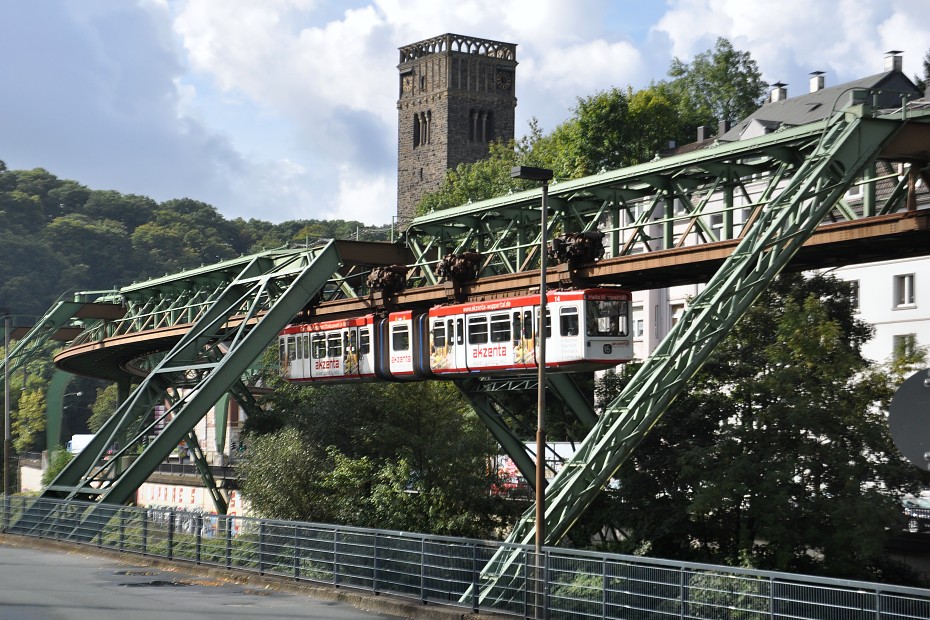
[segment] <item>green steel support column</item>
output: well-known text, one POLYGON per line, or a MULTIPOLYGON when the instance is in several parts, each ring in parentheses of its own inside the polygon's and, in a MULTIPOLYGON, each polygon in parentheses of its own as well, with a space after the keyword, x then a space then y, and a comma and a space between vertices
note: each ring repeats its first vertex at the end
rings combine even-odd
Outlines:
POLYGON ((229 416, 229 410, 230 404, 235 402, 231 394, 226 392, 217 402, 213 407, 215 420, 214 429, 215 438, 214 439, 214 447, 216 451, 222 453, 225 446, 226 432, 229 416))
POLYGON ((220 491, 198 440, 195 432, 192 429, 187 435, 185 440, 194 463, 198 470, 205 489, 210 495, 218 515, 227 515, 228 504, 225 498, 220 491))
MULTIPOLYGON (((257 323, 245 334, 236 340, 221 361, 213 366, 203 381, 194 387, 172 420, 122 476, 100 496, 101 501, 120 504, 126 502, 135 490, 202 417, 206 412, 230 387, 277 336, 280 331, 324 285, 340 264, 334 245, 330 244, 312 261, 282 290, 275 293, 276 299, 257 323)), ((250 296, 256 301, 272 293, 275 278, 255 275, 246 277, 230 286, 228 294, 224 294, 190 331, 196 332, 201 324, 207 325, 215 321, 223 322, 238 306, 235 302, 244 296, 250 296), (249 294, 238 289, 253 284, 253 291, 249 294)), ((178 356, 168 356, 154 373, 166 373, 174 363, 181 362, 190 366, 189 362, 182 361, 184 356, 195 353, 204 337, 196 335, 174 349, 178 356)))
POLYGON ((549 387, 559 399, 563 401, 575 415, 580 422, 588 429, 592 428, 596 423, 598 418, 589 399, 576 383, 571 374, 563 373, 549 373, 546 378, 549 387))
POLYGON ((863 217, 870 217, 876 215, 876 185, 874 181, 875 173, 874 166, 870 165, 863 172, 862 178, 863 184, 863 217))
POLYGON ((62 445, 61 429, 63 414, 64 395, 70 382, 73 378, 72 374, 59 370, 55 370, 49 384, 46 395, 46 450, 50 454, 62 445))
MULTIPOLYGON (((129 500, 138 487, 190 431, 206 412, 239 378, 286 324, 316 293, 340 264, 334 243, 319 250, 295 252, 280 264, 270 259, 252 260, 110 419, 82 453, 66 467, 45 492, 44 496, 123 503, 129 500), (151 414, 152 406, 164 401, 169 389, 179 398, 171 409, 173 418, 127 469, 116 476, 100 458, 107 445, 124 435, 128 429, 151 414), (214 351, 204 348, 221 342, 227 354, 218 362, 210 358, 214 351), (233 314, 245 317, 239 327, 230 331, 225 326, 233 314), (99 484, 106 479, 108 486, 99 484)), ((153 429, 154 423, 143 430, 116 455, 121 456, 133 445, 138 445, 153 429)))
MULTIPOLYGON (((856 117, 851 113, 841 113, 822 125, 822 137, 794 175, 772 194, 770 201, 737 248, 703 290, 688 307, 683 316, 619 396, 605 411, 574 456, 548 485, 545 512, 547 545, 557 542, 585 510, 690 379, 766 286, 786 265, 866 165, 901 125, 896 123, 856 117)), ((518 554, 504 546, 488 564, 481 577, 481 598, 505 598, 511 595, 497 585, 514 579, 518 554)), ((535 531, 535 506, 528 509, 507 539, 510 543, 532 544, 535 531)))
POLYGON ((132 391, 131 379, 127 378, 117 381, 117 405, 120 405, 128 399, 132 391))
POLYGON ((513 461, 521 475, 527 480, 531 487, 535 488, 535 460, 529 454, 523 441, 507 426, 494 406, 487 392, 478 391, 478 380, 474 379, 452 381, 469 401, 478 416, 504 451, 513 461))
POLYGON ((675 227, 674 218, 675 198, 669 193, 664 200, 664 219, 662 227, 663 237, 662 249, 670 249, 674 247, 674 235, 675 227))

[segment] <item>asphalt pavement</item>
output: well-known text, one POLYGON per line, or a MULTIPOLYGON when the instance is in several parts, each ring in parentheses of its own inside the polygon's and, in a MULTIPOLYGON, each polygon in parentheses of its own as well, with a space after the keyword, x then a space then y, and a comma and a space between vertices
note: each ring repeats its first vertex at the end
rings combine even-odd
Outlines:
POLYGON ((264 585, 238 583, 202 573, 194 566, 176 571, 99 555, 85 551, 68 552, 0 542, 0 620, 87 620, 129 619, 133 620, 286 619, 290 618, 340 620, 396 619, 400 616, 366 612, 343 602, 328 600, 316 600, 304 594, 283 591, 264 585))

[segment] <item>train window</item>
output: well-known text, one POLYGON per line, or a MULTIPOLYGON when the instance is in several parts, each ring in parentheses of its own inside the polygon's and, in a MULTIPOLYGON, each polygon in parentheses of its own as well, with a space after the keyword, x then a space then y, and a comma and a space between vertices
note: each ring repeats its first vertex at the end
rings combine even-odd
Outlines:
POLYGON ((310 344, 310 337, 308 333, 304 333, 302 336, 303 344, 303 350, 302 357, 305 359, 309 359, 311 355, 310 344))
POLYGON ((395 351, 405 351, 410 348, 409 341, 409 330, 408 325, 398 325, 392 328, 392 349, 395 351))
POLYGON ((370 333, 368 329, 361 329, 359 335, 359 349, 361 354, 366 354, 370 353, 370 333))
POLYGON ((356 335, 355 331, 353 330, 344 333, 344 345, 346 352, 351 353, 355 353, 357 348, 356 335))
POLYGON ((526 340, 533 338, 534 330, 534 325, 532 317, 532 312, 528 310, 523 312, 523 338, 526 340))
POLYGON ((296 358, 296 345, 294 337, 288 337, 287 341, 288 359, 293 362, 296 358))
MULTIPOLYGON (((460 345, 464 344, 464 320, 460 318, 456 320, 456 344, 460 345)), ((451 320, 449 324, 450 330, 450 334, 452 333, 451 324, 451 320)))
POLYGON ((491 342, 505 342, 510 340, 511 336, 511 332, 507 314, 490 315, 490 338, 491 342))
POLYGON ((284 362, 286 358, 286 349, 287 351, 286 342, 286 337, 279 338, 279 362, 284 362))
POLYGON ((579 333, 579 317, 578 308, 574 306, 570 306, 560 308, 560 336, 577 336, 579 333))
POLYGON ((586 332, 588 336, 627 336, 629 331, 628 322, 628 302, 619 300, 587 300, 586 305, 586 332))
POLYGON ((446 328, 444 323, 442 320, 434 321, 433 328, 433 345, 438 348, 446 346, 446 328))
POLYGON ((342 339, 339 333, 335 334, 330 334, 327 339, 327 357, 340 357, 342 354, 342 339))
POLYGON ((473 345, 478 344, 486 344, 488 341, 488 320, 486 316, 468 317, 468 342, 473 345))
POLYGON ((311 338, 311 351, 313 359, 318 359, 326 357, 326 347, 325 336, 322 334, 314 334, 311 338))

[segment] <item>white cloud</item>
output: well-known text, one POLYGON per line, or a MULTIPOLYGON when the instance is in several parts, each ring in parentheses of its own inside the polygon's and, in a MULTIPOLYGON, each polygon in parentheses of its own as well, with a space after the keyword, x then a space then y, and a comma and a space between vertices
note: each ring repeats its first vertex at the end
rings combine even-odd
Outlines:
POLYGON ((825 71, 828 85, 882 72, 884 51, 908 47, 904 60, 906 72, 915 73, 925 49, 930 45, 930 31, 925 8, 910 0, 782 0, 778 2, 753 3, 742 0, 673 0, 668 11, 656 24, 655 29, 668 35, 674 55, 689 62, 696 54, 711 48, 718 36, 726 37, 739 50, 749 52, 768 81, 782 81, 790 84, 789 93, 799 94, 807 91, 807 75, 812 71, 825 71))
POLYGON ((930 43, 930 24, 920 3, 909 0, 783 0, 778 3, 753 3, 742 0, 669 0, 665 3, 619 3, 613 0, 465 0, 455 3, 422 0, 138 0, 132 3, 51 1, 37 3, 0 3, 0 22, 19 24, 0 38, 0 55, 17 61, 0 64, 0 81, 18 86, 0 100, 0 118, 18 120, 5 124, 1 156, 12 167, 42 167, 95 188, 150 195, 158 201, 186 196, 214 204, 225 216, 272 220, 337 217, 381 224, 388 222, 396 204, 396 111, 398 47, 447 32, 517 43, 517 137, 526 132, 526 120, 535 115, 546 131, 568 118, 577 99, 614 86, 639 88, 664 77, 672 56, 687 60, 712 47, 718 36, 728 37, 737 49, 750 52, 767 79, 790 82, 792 94, 805 91, 808 71, 826 70, 828 85, 878 72, 886 49, 904 49, 905 71, 914 76, 930 43))

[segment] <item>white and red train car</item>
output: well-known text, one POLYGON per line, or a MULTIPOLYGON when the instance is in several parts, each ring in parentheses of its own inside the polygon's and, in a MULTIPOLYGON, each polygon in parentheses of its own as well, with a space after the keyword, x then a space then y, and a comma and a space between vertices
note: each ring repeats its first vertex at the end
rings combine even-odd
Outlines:
MULTIPOLYGON (((539 296, 529 295, 491 301, 437 306, 421 314, 410 310, 391 313, 384 319, 370 315, 346 320, 288 326, 280 335, 281 370, 290 381, 418 380, 432 378, 453 378, 483 374, 496 376, 532 372, 536 367, 539 296)), ((628 361, 634 356, 630 328, 630 292, 621 289, 598 288, 549 292, 547 296, 546 340, 546 367, 553 370, 576 371, 604 368, 628 361)))

